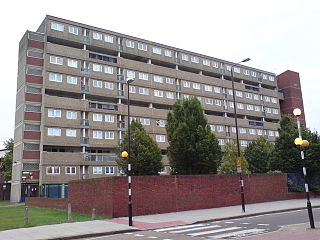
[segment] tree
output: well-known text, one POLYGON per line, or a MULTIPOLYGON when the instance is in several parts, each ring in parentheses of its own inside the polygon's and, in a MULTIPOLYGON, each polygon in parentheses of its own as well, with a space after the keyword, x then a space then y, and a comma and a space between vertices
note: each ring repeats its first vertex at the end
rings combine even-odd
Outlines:
POLYGON ((169 112, 167 118, 167 123, 166 127, 169 145, 168 150, 168 155, 173 174, 215 174, 220 163, 221 159, 221 150, 216 137, 212 133, 205 117, 199 100, 194 97, 189 100, 184 99, 182 103, 176 102, 173 106, 172 111, 169 112))
POLYGON ((245 150, 244 152, 244 156, 247 161, 248 161, 249 165, 249 170, 253 173, 267 173, 270 169, 270 167, 272 156, 274 152, 274 146, 268 141, 264 138, 263 137, 259 137, 256 141, 251 142, 245 150))
MULTIPOLYGON (((227 142, 224 149, 224 153, 222 158, 222 162, 218 169, 218 174, 232 174, 237 173, 237 164, 236 159, 238 155, 237 152, 237 145, 232 142, 227 142)), ((245 158, 243 157, 243 153, 241 153, 241 161, 242 173, 247 174, 251 173, 250 172, 248 169, 249 165, 245 158)))
POLYGON ((11 179, 12 171, 13 153, 13 146, 14 142, 12 138, 4 142, 5 149, 9 150, 8 151, 2 159, 0 159, 0 172, 2 172, 2 174, 5 182, 6 181, 10 181, 11 179))
MULTIPOLYGON (((131 175, 158 175, 163 166, 162 160, 161 151, 157 144, 147 133, 143 127, 140 123, 136 121, 132 121, 130 125, 131 129, 131 149, 130 153, 131 167, 131 175)), ((128 174, 128 159, 120 158, 117 162, 121 170, 128 174)), ((117 151, 120 155, 122 151, 128 151, 128 135, 125 135, 123 143, 118 147, 117 151)))

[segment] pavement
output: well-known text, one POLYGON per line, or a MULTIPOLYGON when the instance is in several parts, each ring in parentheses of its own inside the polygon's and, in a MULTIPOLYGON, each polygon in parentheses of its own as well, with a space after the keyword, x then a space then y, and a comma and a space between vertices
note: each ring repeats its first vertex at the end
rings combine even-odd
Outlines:
MULTIPOLYGON (((105 220, 99 220, 80 222, 66 223, 34 227, 0 231, 0 240, 18 240, 55 239, 75 239, 85 237, 96 236, 126 232, 144 230, 203 222, 207 221, 227 219, 249 216, 300 209, 306 208, 306 199, 295 199, 289 200, 251 204, 247 204, 245 214, 241 210, 241 206, 234 206, 218 208, 195 210, 170 213, 139 216, 133 217, 133 227, 128 227, 128 218, 117 218, 105 220)), ((296 240, 300 239, 313 240, 320 240, 320 223, 316 222, 316 229, 310 229, 308 223, 286 226, 275 232, 259 235, 259 240, 290 240, 296 240)), ((320 198, 313 198, 311 201, 313 207, 320 207, 320 198)), ((258 239, 253 237, 244 239, 249 240, 258 239)))

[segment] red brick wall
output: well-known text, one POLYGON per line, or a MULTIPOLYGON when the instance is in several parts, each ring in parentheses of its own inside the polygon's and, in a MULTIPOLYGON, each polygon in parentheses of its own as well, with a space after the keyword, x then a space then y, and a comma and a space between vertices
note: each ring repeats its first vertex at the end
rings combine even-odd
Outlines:
POLYGON ((39 66, 43 66, 44 60, 42 59, 31 57, 27 57, 27 64, 32 65, 39 66))
MULTIPOLYGON (((133 210, 134 215, 140 215, 172 212, 196 209, 200 209, 229 206, 241 204, 240 196, 239 175, 198 175, 196 176, 138 176, 132 177, 132 188, 133 210)), ((90 214, 92 208, 96 208, 98 214, 116 217, 127 216, 128 190, 127 177, 107 177, 87 180, 75 181, 69 183, 69 202, 71 203, 73 211, 77 212, 90 214)), ((244 175, 245 191, 245 203, 252 203, 290 199, 305 196, 302 194, 292 194, 287 192, 287 179, 286 174, 253 174, 249 175, 244 175)))
POLYGON ((23 150, 23 159, 40 159, 40 151, 33 151, 23 150))
POLYGON ((41 132, 31 131, 24 131, 24 139, 29 139, 40 140, 41 134, 41 132))
POLYGON ((25 120, 41 121, 41 113, 31 112, 25 112, 25 118, 24 116, 25 120))
POLYGON ((42 102, 42 96, 41 94, 27 93, 26 94, 26 101, 37 102, 42 102))
POLYGON ((25 205, 28 206, 32 206, 46 208, 50 208, 62 210, 67 210, 68 199, 54 198, 47 198, 29 197, 31 198, 26 198, 25 205))
POLYGON ((43 78, 42 76, 26 75, 26 82, 39 84, 43 84, 43 78))
POLYGON ((28 47, 43 49, 44 49, 44 43, 42 42, 32 40, 28 40, 28 47))

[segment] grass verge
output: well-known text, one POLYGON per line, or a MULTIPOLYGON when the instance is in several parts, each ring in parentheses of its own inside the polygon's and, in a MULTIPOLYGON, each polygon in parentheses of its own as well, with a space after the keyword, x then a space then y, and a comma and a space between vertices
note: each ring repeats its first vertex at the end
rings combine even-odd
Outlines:
MULTIPOLYGON (((67 222, 67 215, 66 211, 42 208, 28 207, 29 211, 29 224, 25 225, 24 222, 24 212, 25 206, 17 206, 13 207, 4 207, 0 208, 0 231, 19 228, 45 225, 63 223, 67 222)), ((83 221, 87 221, 91 220, 91 216, 83 214, 73 213, 72 216, 72 222, 83 221)), ((97 219, 106 219, 110 217, 108 217, 98 216, 97 219)))

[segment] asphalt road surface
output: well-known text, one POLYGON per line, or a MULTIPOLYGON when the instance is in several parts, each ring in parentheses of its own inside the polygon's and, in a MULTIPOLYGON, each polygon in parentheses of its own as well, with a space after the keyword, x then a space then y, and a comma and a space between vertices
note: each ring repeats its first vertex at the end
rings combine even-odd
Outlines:
MULTIPOLYGON (((160 240, 172 240, 221 239, 236 239, 276 231, 282 227, 282 226, 309 222, 308 214, 306 209, 303 210, 291 211, 279 213, 273 213, 249 217, 239 218, 228 220, 207 222, 181 226, 163 228, 145 231, 140 231, 96 237, 86 238, 88 240, 122 240, 126 239, 131 240, 147 240, 151 239, 160 240)), ((320 221, 320 208, 314 208, 313 210, 314 220, 318 222, 320 221)))

